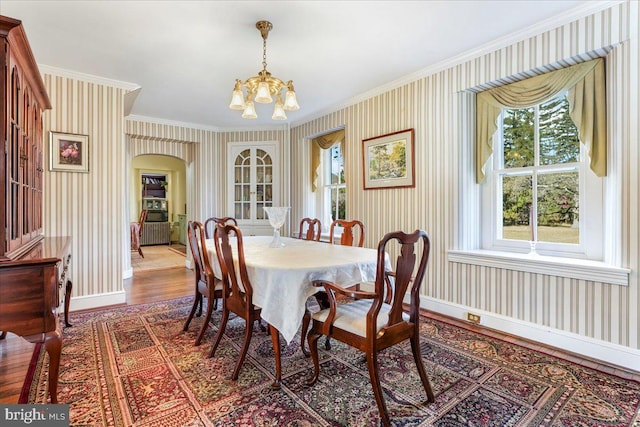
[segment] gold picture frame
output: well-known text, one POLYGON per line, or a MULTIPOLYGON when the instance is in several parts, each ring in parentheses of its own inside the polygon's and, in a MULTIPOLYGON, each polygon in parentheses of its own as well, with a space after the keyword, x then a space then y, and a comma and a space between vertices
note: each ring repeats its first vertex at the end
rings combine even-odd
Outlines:
POLYGON ((363 166, 363 175, 364 189, 415 187, 414 162, 414 128, 362 140, 363 166))
POLYGON ((50 160, 49 171, 78 172, 86 173, 89 172, 89 156, 88 135, 66 133, 50 131, 50 160))

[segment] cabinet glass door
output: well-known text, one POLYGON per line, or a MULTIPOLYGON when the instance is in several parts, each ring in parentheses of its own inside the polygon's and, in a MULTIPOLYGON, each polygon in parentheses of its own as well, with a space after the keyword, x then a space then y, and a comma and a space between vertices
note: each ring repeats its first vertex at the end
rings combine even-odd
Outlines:
POLYGON ((273 160, 270 154, 266 151, 259 148, 248 148, 243 150, 235 157, 234 164, 234 215, 237 220, 268 220, 263 207, 273 206, 273 160))

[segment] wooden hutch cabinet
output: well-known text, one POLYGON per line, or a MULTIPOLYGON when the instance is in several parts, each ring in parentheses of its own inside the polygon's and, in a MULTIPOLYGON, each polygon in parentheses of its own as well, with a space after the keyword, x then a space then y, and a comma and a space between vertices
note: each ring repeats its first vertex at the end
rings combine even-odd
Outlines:
POLYGON ((43 111, 51 108, 44 84, 20 21, 0 15, 0 117, 2 121, 0 125, 0 332, 0 338, 4 338, 7 332, 15 333, 34 343, 43 343, 50 357, 49 378, 49 389, 52 404, 57 402, 57 387, 62 338, 62 331, 59 324, 57 310, 64 294, 65 315, 68 316, 71 287, 69 264, 70 260, 70 237, 44 237, 43 232, 43 111))

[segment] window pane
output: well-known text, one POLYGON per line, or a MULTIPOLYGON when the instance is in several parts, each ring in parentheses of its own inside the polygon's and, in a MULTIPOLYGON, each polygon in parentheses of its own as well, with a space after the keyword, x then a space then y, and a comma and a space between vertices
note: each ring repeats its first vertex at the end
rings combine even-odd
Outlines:
POLYGON ((528 241, 532 239, 532 229, 530 225, 530 215, 532 200, 532 175, 519 175, 517 176, 502 176, 502 201, 503 209, 502 213, 503 221, 502 235, 503 239, 524 240, 528 241))
POLYGON ((574 162, 579 161, 580 148, 577 129, 569 115, 569 104, 565 96, 553 99, 544 104, 540 105, 539 112, 540 154, 540 164, 545 165, 574 162))
POLYGON ((340 145, 333 145, 330 150, 331 170, 331 184, 339 184, 344 182, 343 158, 340 145))
POLYGON ((562 173, 538 175, 538 203, 537 207, 538 213, 538 241, 579 244, 579 229, 578 225, 579 215, 579 197, 578 172, 566 172, 562 173))
POLYGON ((339 219, 336 215, 337 215, 337 208, 338 208, 337 204, 338 194, 337 196, 338 188, 336 187, 332 187, 331 190, 331 218, 332 220, 339 219))
POLYGON ((503 125, 503 137, 504 141, 503 154, 505 168, 534 166, 534 154, 535 132, 534 122, 535 118, 535 109, 531 107, 520 109, 504 110, 503 125))
POLYGON ((337 219, 346 219, 346 189, 345 187, 341 187, 339 188, 338 189, 338 204, 337 215, 338 215, 337 219))

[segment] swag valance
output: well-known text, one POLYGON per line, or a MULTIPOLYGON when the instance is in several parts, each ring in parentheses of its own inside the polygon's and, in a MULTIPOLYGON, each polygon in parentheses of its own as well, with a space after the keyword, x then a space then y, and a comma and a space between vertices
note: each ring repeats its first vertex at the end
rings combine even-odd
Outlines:
POLYGON ((493 135, 498 129, 497 122, 502 108, 525 108, 547 101, 566 91, 569 104, 569 113, 579 132, 579 139, 587 147, 590 158, 590 167, 599 177, 606 176, 607 157, 606 152, 606 106, 604 58, 593 60, 514 83, 478 93, 476 99, 476 182, 481 183, 485 177, 485 165, 493 150, 493 135))

